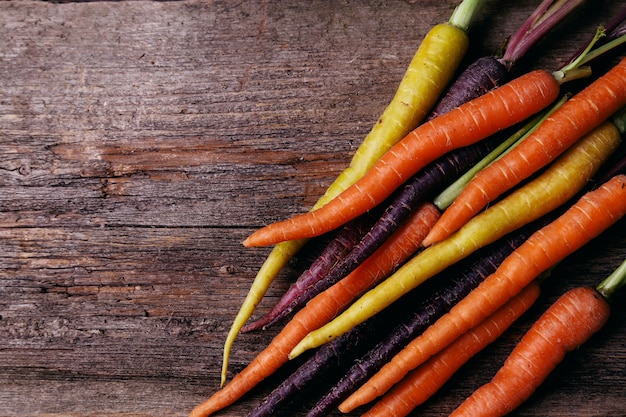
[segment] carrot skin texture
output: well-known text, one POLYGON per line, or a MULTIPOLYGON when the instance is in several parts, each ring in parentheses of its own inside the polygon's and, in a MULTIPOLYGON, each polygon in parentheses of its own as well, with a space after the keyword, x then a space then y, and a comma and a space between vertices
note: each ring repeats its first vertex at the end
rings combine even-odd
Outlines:
POLYGON ((562 215, 554 221, 536 232, 501 264, 496 272, 488 277, 473 291, 421 335, 408 345, 365 384, 348 399, 353 403, 359 405, 364 404, 381 395, 410 371, 420 365, 446 347, 467 330, 475 326, 499 308, 537 276, 575 251, 619 220, 626 212, 626 176, 617 176, 597 189, 589 192, 584 195, 562 215))
MULTIPOLYGON (((355 153, 349 165, 328 188, 312 209, 314 210, 324 205, 362 177, 385 152, 418 125, 435 104, 443 91, 455 74, 469 46, 469 38, 466 32, 467 27, 456 27, 455 22, 435 25, 425 36, 413 57, 403 77, 393 98, 355 153)), ((221 384, 225 383, 230 351, 237 335, 262 299, 274 278, 287 263, 306 243, 308 239, 296 239, 278 243, 271 251, 259 270, 244 301, 233 322, 224 344, 221 384)), ((456 17, 453 13, 451 20, 456 17)))
POLYGON ((610 315, 610 305, 595 289, 588 287, 577 287, 565 293, 541 316, 523 337, 491 381, 477 390, 452 413, 449 417, 493 417, 504 416, 522 404, 533 393, 564 358, 566 354, 582 345, 594 334, 603 327, 610 315))
POLYGON ((472 63, 462 72, 457 76, 455 80, 442 97, 427 118, 427 121, 452 110, 462 104, 483 95, 489 91, 502 85, 508 80, 509 76, 508 70, 501 62, 494 58, 487 56, 478 59, 472 63))
POLYGON ((535 70, 520 77, 418 127, 388 151, 361 179, 323 207, 281 222, 275 223, 256 231, 244 241, 244 246, 263 246, 286 240, 317 236, 338 227, 382 202, 405 181, 426 165, 453 149, 470 145, 516 123, 541 110, 557 98, 560 86, 551 74, 542 70, 535 70))
POLYGON ((333 317, 370 286, 381 280, 421 246, 421 241, 439 217, 439 211, 433 204, 425 203, 413 216, 416 221, 409 222, 395 233, 383 246, 347 277, 313 299, 288 322, 280 333, 272 340, 270 344, 253 359, 251 363, 238 374, 226 385, 192 410, 190 417, 207 416, 232 404, 273 373, 289 360, 288 353, 307 333, 321 326, 333 317))
POLYGON ((343 226, 337 234, 324 249, 320 255, 313 261, 308 269, 302 273, 267 314, 242 328, 243 333, 261 328, 265 329, 284 318, 298 307, 293 301, 331 271, 335 265, 341 262, 351 251, 354 247, 367 232, 374 221, 374 216, 370 213, 366 213, 343 226))
POLYGON ((586 136, 557 160, 540 176, 517 190, 470 221, 454 235, 438 244, 426 248, 378 286, 365 294, 339 316, 321 328, 307 335, 290 354, 292 358, 307 349, 323 344, 377 313, 406 293, 449 266, 466 257, 478 249, 535 220, 565 203, 583 188, 601 165, 618 146, 621 138, 618 131, 612 123, 606 122, 586 136))
POLYGON ((429 245, 444 239, 463 225, 490 202, 525 179, 550 162, 568 148, 581 137, 599 125, 626 104, 626 57, 614 67, 569 100, 540 125, 534 133, 508 153, 478 173, 449 207, 425 240, 424 244, 429 245))
POLYGON ((442 387, 465 363, 500 336, 522 315, 532 306, 539 296, 540 288, 535 280, 492 315, 460 337, 449 346, 424 364, 409 374, 369 410, 361 417, 403 417, 409 414, 413 409, 426 401, 442 387))
MULTIPOLYGON (((414 311, 409 314, 394 327, 384 339, 362 356, 328 392, 316 404, 309 412, 306 417, 321 417, 326 415, 350 395, 360 384, 364 382, 377 371, 408 343, 449 310, 489 275, 495 271, 498 265, 516 248, 539 226, 532 225, 496 242, 463 262, 454 265, 451 270, 446 270, 440 279, 448 281, 438 290, 421 302, 414 311)), ((543 224, 548 221, 542 220, 538 223, 543 224)), ((341 411, 348 412, 352 410, 346 409, 341 411)))

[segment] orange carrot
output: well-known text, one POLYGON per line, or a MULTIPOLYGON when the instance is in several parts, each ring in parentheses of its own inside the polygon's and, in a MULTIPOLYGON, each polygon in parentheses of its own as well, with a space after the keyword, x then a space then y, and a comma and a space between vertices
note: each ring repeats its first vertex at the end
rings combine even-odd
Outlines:
POLYGON ((425 203, 373 254, 349 275, 314 298, 288 322, 283 329, 264 350, 259 353, 252 362, 225 386, 193 410, 189 417, 204 417, 228 406, 240 398, 264 379, 272 374, 288 361, 288 355, 291 350, 307 333, 321 326, 331 319, 370 286, 383 279, 421 246, 421 241, 439 217, 439 210, 430 203, 425 203))
POLYGON ((495 311, 537 276, 585 244, 613 224, 626 213, 626 175, 617 175, 596 190, 588 192, 556 220, 534 233, 530 238, 503 261, 495 273, 486 278, 480 285, 423 333, 409 344, 367 382, 363 385, 344 402, 353 408, 366 403, 381 395, 411 371, 442 350, 469 329, 475 326, 495 311))
POLYGON ((536 172, 551 161, 584 135, 600 124, 626 104, 626 57, 619 64, 573 97, 548 118, 526 139, 501 158, 497 160, 477 174, 467 185, 461 193, 446 210, 437 224, 425 239, 424 244, 428 245, 442 240, 458 229, 490 202, 536 172))
MULTIPOLYGON (((366 413, 362 417, 402 417, 411 412, 414 408, 423 403, 441 388, 456 371, 472 357, 494 341, 534 304, 540 294, 540 287, 534 280, 521 292, 484 321, 460 337, 452 344, 420 367, 409 374, 366 413)), ((350 412, 340 405, 339 409, 343 412, 350 412)))
POLYGON ((323 207, 281 222, 274 223, 255 232, 244 241, 244 246, 264 246, 287 240, 317 236, 333 229, 356 217, 380 203, 408 178, 427 164, 453 149, 472 144, 516 123, 541 110, 553 101, 559 95, 559 83, 548 71, 536 70, 520 77, 418 127, 390 149, 361 179, 323 207))
POLYGON ((523 337, 491 381, 477 390, 452 413, 449 417, 499 417, 509 413, 527 399, 563 359, 567 353, 577 348, 603 327, 610 315, 610 305, 593 287, 577 287, 565 293, 541 316, 523 337))

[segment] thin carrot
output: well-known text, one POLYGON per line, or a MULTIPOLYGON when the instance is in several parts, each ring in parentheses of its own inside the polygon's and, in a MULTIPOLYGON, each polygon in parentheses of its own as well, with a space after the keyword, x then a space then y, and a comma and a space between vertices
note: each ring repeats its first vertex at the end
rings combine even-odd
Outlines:
POLYGON ((413 174, 437 158, 453 149, 472 144, 516 123, 541 110, 551 103, 559 93, 559 82, 549 73, 542 70, 535 70, 520 77, 418 127, 387 152, 364 177, 322 208, 270 225, 255 232, 244 241, 245 246, 257 246, 270 244, 289 239, 315 236, 336 228, 380 203, 413 174))
MULTIPOLYGON (((436 25, 428 32, 417 50, 404 75, 392 100, 355 153, 348 168, 342 172, 313 207, 313 211, 324 205, 362 177, 385 152, 419 124, 433 106, 447 85, 453 77, 469 46, 467 31, 473 19, 486 0, 463 0, 453 12, 448 22, 436 25)), ((241 329, 251 316, 265 294, 271 283, 286 264, 306 243, 306 239, 297 239, 279 243, 271 251, 258 272, 235 318, 225 341, 221 378, 221 386, 225 382, 231 348, 241 329)))
POLYGON ((527 224, 560 206, 579 192, 602 164, 619 145, 620 135, 616 127, 609 121, 586 136, 557 160, 541 175, 474 218, 455 234, 436 245, 430 246, 416 256, 378 286, 364 295, 338 317, 321 328, 307 335, 289 355, 294 357, 306 350, 320 345, 341 334, 385 308, 403 295, 450 265, 466 257, 478 249, 527 224))
POLYGON ((288 353, 307 333, 321 326, 333 317, 370 286, 383 279, 421 246, 421 241, 431 227, 439 217, 439 212, 433 204, 425 203, 414 215, 369 258, 349 275, 327 290, 314 298, 288 322, 282 330, 263 351, 258 354, 249 365, 233 378, 230 382, 193 410, 190 417, 207 416, 232 404, 288 361, 288 353))
POLYGON ((460 194, 448 208, 423 243, 429 245, 444 239, 458 229, 490 202, 546 165, 584 135, 603 122, 619 109, 626 104, 626 57, 608 72, 573 97, 556 111, 536 129, 533 134, 505 155, 482 170, 469 182, 460 194))
POLYGON ((573 288, 560 297, 530 328, 513 350, 503 365, 490 382, 479 388, 452 413, 450 417, 498 417, 503 416, 519 406, 534 393, 539 386, 564 358, 567 353, 579 347, 605 325, 611 313, 610 302, 614 293, 626 283, 626 260, 618 268, 595 288, 587 287, 573 288))
MULTIPOLYGON (((540 293, 540 288, 536 281, 532 281, 526 288, 478 325, 467 332, 445 349, 409 374, 361 417, 403 417, 410 413, 414 408, 422 404, 440 389, 458 369, 462 366, 472 357, 498 338, 524 313, 534 304, 540 293)), ((349 412, 340 405, 339 409, 343 412, 349 412)))
POLYGON ((615 177, 597 189, 587 193, 553 222, 537 231, 499 266, 495 273, 486 278, 479 286, 422 334, 409 344, 345 402, 353 407, 367 403, 385 392, 408 373, 445 348, 467 330, 475 326, 499 308, 531 281, 544 271, 548 269, 578 249, 612 225, 626 213, 626 176, 615 177))

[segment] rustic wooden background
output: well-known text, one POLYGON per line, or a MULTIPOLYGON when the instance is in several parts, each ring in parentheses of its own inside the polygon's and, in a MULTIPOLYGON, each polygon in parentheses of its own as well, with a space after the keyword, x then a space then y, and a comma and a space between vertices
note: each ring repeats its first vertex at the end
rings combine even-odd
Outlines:
MULTIPOLYGON (((0 2, 0 277, 0 416, 183 416, 218 388, 223 341, 250 284, 269 249, 244 249, 239 242, 259 226, 307 210, 345 165, 390 98, 421 39, 433 24, 447 20, 457 1, 359 1, 287 0, 278 2, 191 1, 169 2, 0 2)), ((573 353, 516 416, 625 416, 626 408, 626 318, 621 297, 610 323, 584 347, 573 353)), ((479 355, 415 415, 432 416, 446 414, 493 373, 518 338, 548 303, 570 286, 597 283, 625 257, 624 220, 556 268, 537 306, 499 341, 479 355)), ((538 66, 555 70, 598 25, 626 6, 626 2, 593 0, 550 36, 520 66, 519 71, 538 66)), ((471 57, 494 53, 540 1, 490 1, 475 24, 471 57)), ((268 342, 276 330, 240 335, 233 348, 231 374, 240 371, 268 342)), ((292 262, 271 288, 258 313, 265 312, 314 255, 311 249, 292 262)), ((272 388, 277 376, 219 415, 243 416, 272 388)), ((300 415, 316 398, 307 394, 279 415, 300 415)))

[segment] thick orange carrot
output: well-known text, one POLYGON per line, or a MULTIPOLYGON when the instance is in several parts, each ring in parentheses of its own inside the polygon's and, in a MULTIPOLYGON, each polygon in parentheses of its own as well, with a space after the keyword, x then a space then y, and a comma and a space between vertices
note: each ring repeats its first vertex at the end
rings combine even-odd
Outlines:
POLYGON ((620 175, 613 178, 595 190, 585 194, 561 216, 551 223, 534 233, 530 238, 503 261, 495 273, 486 278, 481 284, 420 336, 411 342, 373 377, 347 399, 353 407, 366 403, 381 395, 408 373, 445 348, 467 330, 475 326, 499 308, 542 272, 548 269, 585 244, 613 224, 626 213, 626 175, 620 175))
POLYGON ((478 173, 467 185, 461 193, 443 214, 440 220, 423 243, 429 245, 445 238, 458 229, 490 202, 536 172, 555 158, 576 141, 608 118, 626 104, 626 57, 621 62, 568 101, 543 122, 531 135, 505 155, 478 173))
POLYGON ((559 93, 559 84, 551 74, 542 70, 537 70, 520 77, 418 127, 388 151, 361 179, 323 207, 281 222, 275 223, 258 230, 244 241, 244 246, 264 246, 287 240, 317 236, 333 229, 356 217, 380 203, 408 178, 427 164, 451 150, 477 142, 538 112, 555 100, 559 93))
MULTIPOLYGON (((540 287, 534 280, 521 292, 510 300, 502 307, 478 325, 457 339, 454 343, 409 374, 368 411, 361 417, 403 417, 410 413, 413 409, 423 403, 441 388, 457 370, 472 357, 494 341, 534 304, 540 294, 540 287)), ((340 405, 339 408, 343 413, 352 411, 340 405)))
POLYGON ((565 293, 541 316, 524 336, 491 381, 477 390, 452 413, 449 417, 499 417, 507 414, 517 407, 529 397, 564 358, 567 353, 577 348, 603 327, 610 315, 610 304, 592 287, 577 287, 565 293))
POLYGON ((431 203, 425 203, 378 250, 348 276, 314 298, 288 322, 283 329, 271 342, 251 363, 226 385, 193 410, 190 416, 195 417, 207 416, 235 402, 264 379, 272 374, 288 361, 288 353, 309 332, 321 326, 333 317, 370 286, 383 279, 421 246, 421 241, 439 217, 439 210, 431 203))

